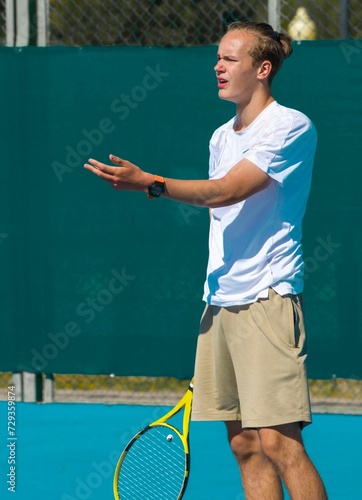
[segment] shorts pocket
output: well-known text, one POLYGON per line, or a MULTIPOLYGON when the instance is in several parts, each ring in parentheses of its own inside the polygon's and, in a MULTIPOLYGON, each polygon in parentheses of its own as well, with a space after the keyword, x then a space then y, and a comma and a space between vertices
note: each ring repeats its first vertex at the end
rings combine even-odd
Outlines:
POLYGON ((290 327, 289 329, 290 333, 289 344, 290 342, 290 347, 295 348, 299 348, 300 342, 301 333, 300 329, 301 315, 301 301, 299 296, 295 295, 288 295, 286 299, 289 303, 289 323, 290 327))

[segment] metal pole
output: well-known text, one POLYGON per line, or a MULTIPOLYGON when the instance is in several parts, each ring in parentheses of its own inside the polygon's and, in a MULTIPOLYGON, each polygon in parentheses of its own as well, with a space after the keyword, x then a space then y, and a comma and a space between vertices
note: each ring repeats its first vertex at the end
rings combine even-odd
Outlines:
POLYGON ((16 0, 6 0, 6 45, 9 46, 14 46, 15 44, 15 29, 16 7, 16 0))
POLYGON ((49 45, 49 0, 37 0, 37 46, 44 46, 49 45))
POLYGON ((28 372, 24 372, 22 373, 23 379, 23 401, 26 402, 36 402, 37 400, 36 396, 37 392, 36 385, 36 374, 28 372))
POLYGON ((28 0, 6 0, 6 42, 7 46, 21 46, 29 44, 29 17, 28 0))
POLYGON ((341 38, 349 38, 349 0, 340 0, 339 4, 340 8, 339 17, 339 30, 341 38))
POLYGON ((6 46, 48 45, 49 41, 49 0, 6 0, 6 46))
POLYGON ((30 33, 29 10, 29 5, 28 0, 15 0, 16 4, 15 33, 16 31, 15 42, 15 46, 25 46, 29 45, 30 39, 30 33))
POLYGON ((269 23, 274 29, 275 30, 279 32, 281 28, 281 16, 280 18, 281 10, 281 0, 268 0, 268 21, 269 23))
POLYGON ((37 45, 38 32, 37 15, 37 0, 28 0, 28 5, 29 27, 29 45, 33 45, 33 46, 37 45))

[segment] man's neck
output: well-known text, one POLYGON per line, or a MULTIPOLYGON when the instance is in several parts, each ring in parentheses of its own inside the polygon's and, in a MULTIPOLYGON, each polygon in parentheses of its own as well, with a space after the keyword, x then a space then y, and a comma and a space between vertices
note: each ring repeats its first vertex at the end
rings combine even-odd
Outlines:
POLYGON ((234 126, 235 131, 240 131, 248 127, 266 107, 270 104, 275 100, 270 93, 266 95, 257 96, 253 95, 251 100, 247 103, 243 103, 237 104, 237 119, 234 126))

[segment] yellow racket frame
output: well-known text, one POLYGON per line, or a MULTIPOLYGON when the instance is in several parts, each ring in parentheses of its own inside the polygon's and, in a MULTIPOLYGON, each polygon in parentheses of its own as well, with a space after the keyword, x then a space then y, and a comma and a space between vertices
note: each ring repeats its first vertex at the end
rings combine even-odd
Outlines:
POLYGON ((168 412, 163 416, 138 432, 129 442, 126 446, 119 459, 115 471, 113 483, 114 500, 122 500, 118 492, 118 480, 121 467, 124 460, 132 444, 144 433, 150 428, 161 425, 168 428, 176 433, 182 441, 186 456, 186 465, 183 485, 177 500, 181 499, 185 491, 190 471, 190 458, 189 439, 188 441, 190 423, 192 406, 193 390, 193 379, 192 379, 186 392, 178 403, 168 412), (172 425, 165 423, 182 410, 184 409, 182 428, 182 433, 172 425))

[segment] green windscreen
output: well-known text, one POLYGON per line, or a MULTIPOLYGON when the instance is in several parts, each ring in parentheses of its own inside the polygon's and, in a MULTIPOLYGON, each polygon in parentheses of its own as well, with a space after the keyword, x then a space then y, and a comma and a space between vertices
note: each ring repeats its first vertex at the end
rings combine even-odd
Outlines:
MULTIPOLYGON (((218 100, 213 67, 216 60, 216 46, 188 48, 112 47, 0 48, 1 169, 0 218, 1 306, 0 371, 34 371, 38 372, 192 377, 199 321, 204 305, 201 300, 207 260, 208 210, 165 200, 150 200, 142 193, 118 192, 82 168, 90 156, 107 163, 110 152, 133 162, 147 171, 170 177, 189 179, 208 177, 208 142, 213 130, 234 115, 234 105, 218 100)), ((304 247, 306 266, 305 305, 310 348, 309 376, 313 378, 362 377, 361 351, 362 339, 360 299, 361 197, 361 118, 362 44, 352 41, 309 42, 299 43, 273 84, 275 96, 280 103, 303 111, 316 123, 319 139, 312 190, 304 225, 304 247)))

